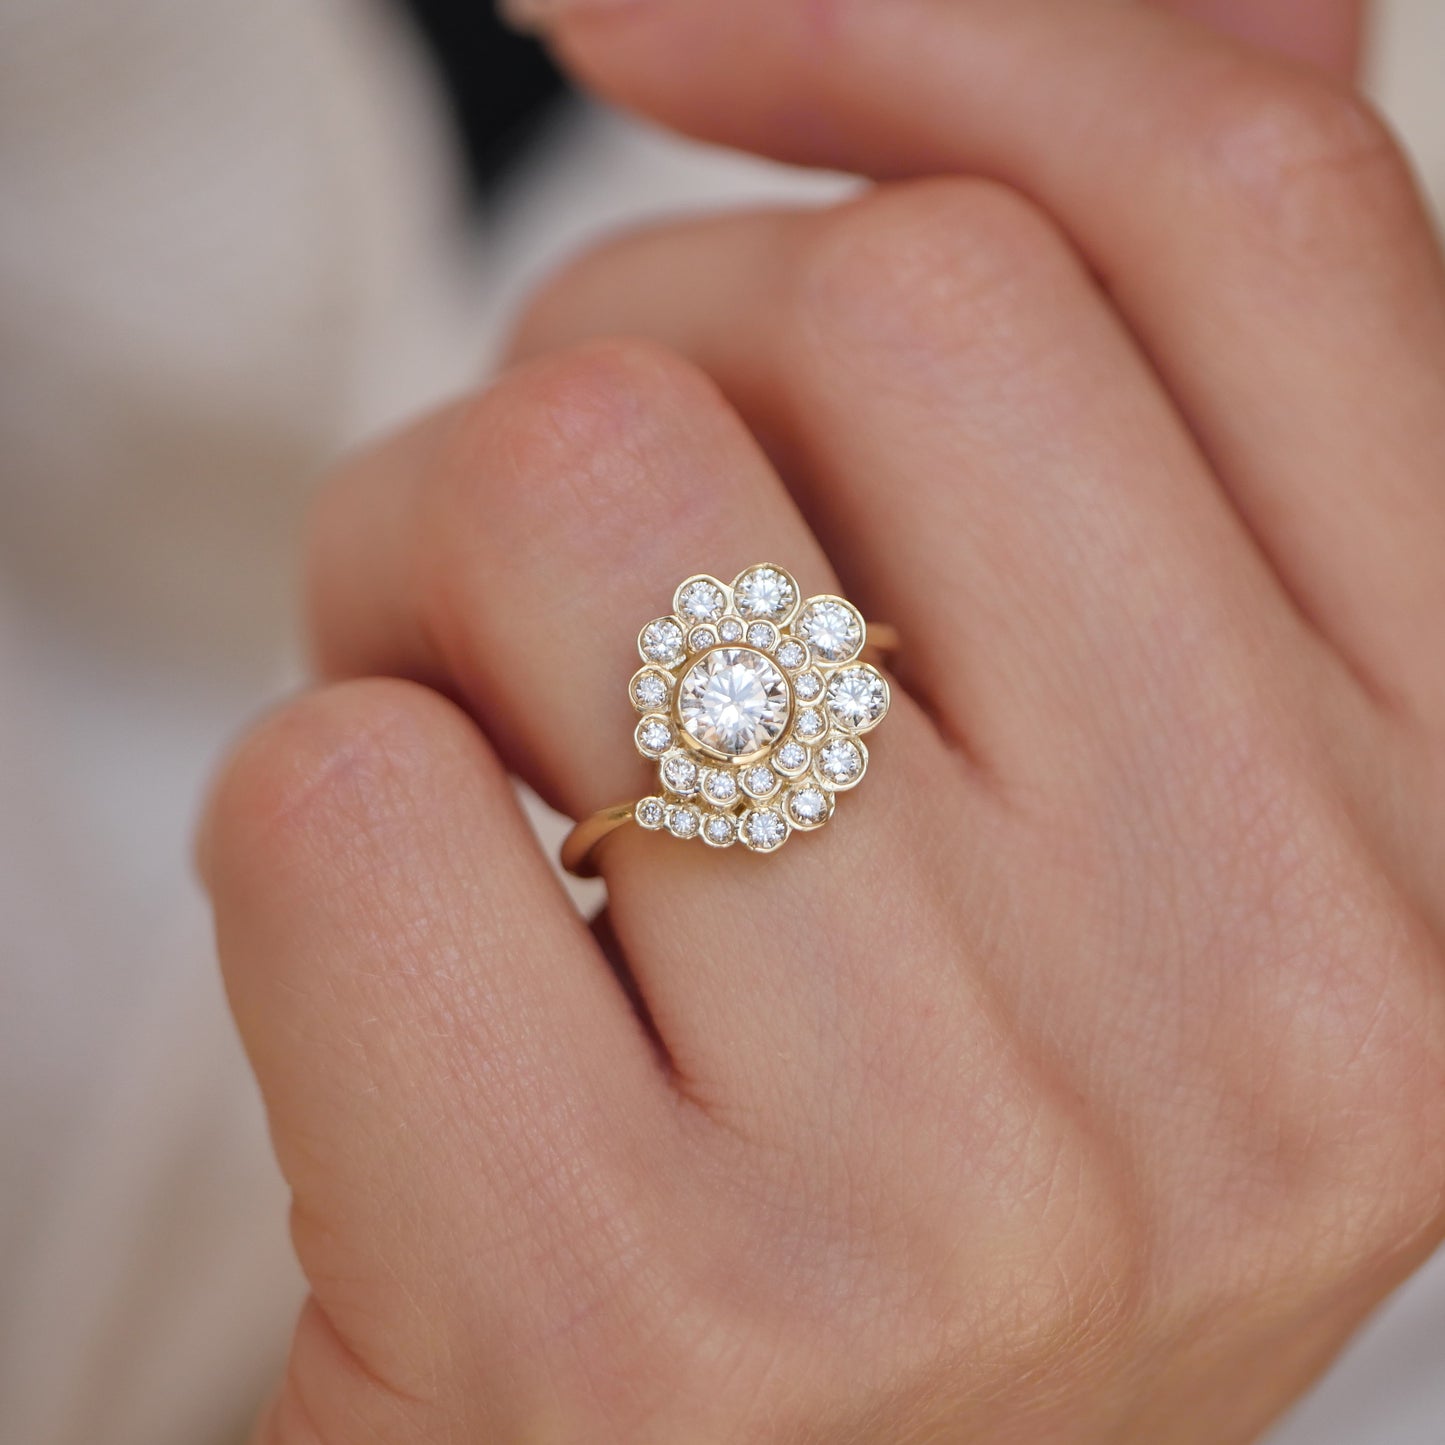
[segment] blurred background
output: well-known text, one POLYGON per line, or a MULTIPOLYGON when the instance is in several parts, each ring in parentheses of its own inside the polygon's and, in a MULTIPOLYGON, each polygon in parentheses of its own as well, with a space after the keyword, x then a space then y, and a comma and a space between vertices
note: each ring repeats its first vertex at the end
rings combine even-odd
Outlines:
MULTIPOLYGON (((599 230, 656 213, 768 200, 828 201, 852 185, 683 143, 571 97, 535 46, 498 28, 481 0, 0 0, 0 1445, 214 1445, 239 1441, 281 1363, 301 1287, 288 1253, 285 1197, 269 1154, 258 1104, 224 1009, 203 904, 188 869, 188 835, 209 766, 249 715, 302 678, 295 622, 298 522, 312 481, 341 450, 486 376, 510 315, 531 284, 599 230)), ((1441 1445, 1445 1440, 1445 1260, 1397 1298, 1270 1445, 1441 1445)), ((1388 0, 1378 8, 1370 85, 1407 140, 1434 195, 1445 196, 1445 0, 1388 0)))

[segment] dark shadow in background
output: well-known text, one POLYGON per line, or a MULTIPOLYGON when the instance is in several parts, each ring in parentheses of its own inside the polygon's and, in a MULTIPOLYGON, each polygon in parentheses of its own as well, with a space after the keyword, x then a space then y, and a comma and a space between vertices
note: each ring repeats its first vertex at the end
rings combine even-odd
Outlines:
POLYGON ((441 87, 449 104, 472 184, 474 201, 479 205, 525 153, 529 142, 568 96, 567 86, 539 44, 500 25, 488 0, 395 0, 416 24, 435 63, 441 87))

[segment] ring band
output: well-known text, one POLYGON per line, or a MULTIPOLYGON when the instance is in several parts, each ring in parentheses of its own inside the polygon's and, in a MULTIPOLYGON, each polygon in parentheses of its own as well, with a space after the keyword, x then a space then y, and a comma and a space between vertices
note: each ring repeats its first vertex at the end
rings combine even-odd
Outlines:
POLYGON ((867 625, 854 605, 831 593, 804 598, 791 574, 771 563, 748 567, 728 585, 707 574, 691 575, 674 592, 672 613, 646 624, 637 642, 644 665, 631 679, 629 697, 641 716, 633 736, 637 750, 658 767, 659 794, 605 808, 575 823, 561 847, 560 862, 575 877, 595 876, 601 842, 628 822, 721 849, 740 842, 749 852, 772 853, 794 832, 816 831, 832 818, 838 795, 860 783, 869 755, 861 737, 882 722, 890 703, 889 684, 873 662, 900 645, 897 630, 886 624, 867 625))

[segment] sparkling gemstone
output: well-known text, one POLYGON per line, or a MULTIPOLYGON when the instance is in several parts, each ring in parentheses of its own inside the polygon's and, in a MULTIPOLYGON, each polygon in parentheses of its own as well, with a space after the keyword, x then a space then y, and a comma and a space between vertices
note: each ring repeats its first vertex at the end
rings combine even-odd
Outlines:
POLYGON ((775 763, 780 768, 789 772, 799 772, 807 765, 809 751, 798 742, 790 739, 779 748, 774 756, 775 763))
POLYGON ((805 827, 819 823, 826 818, 828 810, 827 797, 819 787, 809 785, 798 789, 791 794, 788 800, 789 811, 794 821, 805 827))
POLYGON ((763 650, 769 650, 775 645, 777 638, 776 629, 768 622, 755 622, 748 627, 746 636, 749 646, 763 650))
POLYGON ((637 739, 640 746, 649 753, 657 754, 666 750, 672 744, 672 730, 665 722, 654 718, 643 719, 637 730, 637 739))
POLYGON ((800 618, 798 630, 817 656, 828 662, 846 661, 856 654, 861 644, 863 632, 861 620, 851 606, 838 600, 820 599, 809 604, 800 618))
POLYGON ((642 635, 642 650, 649 660, 666 665, 674 664, 681 659, 683 652, 683 631, 676 621, 670 618, 663 618, 648 624, 642 635))
POLYGON ((845 739, 836 741, 825 747, 819 756, 818 767, 823 777, 836 786, 846 785, 856 780, 861 773, 863 764, 862 755, 857 744, 845 739))
POLYGON ((827 707, 832 714, 842 725, 859 731, 873 726, 882 718, 888 707, 888 692, 882 677, 869 666, 844 668, 830 680, 827 690, 827 707))
POLYGON ((752 795, 761 797, 770 793, 777 786, 777 779, 771 768, 761 765, 750 769, 744 776, 744 787, 752 795))
POLYGON ((697 808, 684 805, 675 805, 668 809, 666 817, 666 826, 673 835, 680 838, 688 839, 696 836, 699 830, 701 819, 697 808))
POLYGON ((785 729, 790 711, 789 687, 781 671, 764 654, 744 648, 719 648, 701 658, 687 673, 679 688, 678 712, 683 728, 699 745, 712 754, 725 757, 745 757, 770 746, 785 729))
POLYGON ((634 683, 634 698, 637 704, 650 710, 662 706, 667 699, 668 688, 662 677, 654 673, 643 673, 634 683))
POLYGON ((725 618, 719 625, 718 629, 721 640, 728 642, 737 642, 743 638, 743 624, 735 618, 725 618))
POLYGON ((725 598, 720 588, 707 580, 697 580, 688 584, 679 595, 678 604, 683 614, 688 620, 696 622, 714 622, 721 613, 725 605, 725 598))
POLYGON ((705 820, 703 831, 706 841, 716 846, 728 846, 737 839, 736 826, 732 819, 726 816, 714 815, 705 820))
POLYGON ((694 651, 701 651, 712 645, 716 640, 716 635, 711 628, 706 626, 693 629, 689 636, 689 646, 694 651))
POLYGON ((796 601, 796 592, 790 579, 779 570, 769 567, 758 567, 744 573, 735 584, 734 593, 738 611, 747 619, 780 619, 789 613, 796 601))
POLYGON ((725 805, 735 800, 738 794, 738 785, 734 776, 727 772, 713 771, 708 773, 703 782, 703 791, 711 801, 725 805))
POLYGON ((654 797, 648 797, 640 800, 636 805, 634 812, 637 823, 645 829, 656 829, 661 827, 665 820, 665 806, 661 799, 654 797))
POLYGON ((695 791, 698 783, 698 767, 690 758, 676 753, 665 760, 662 767, 664 781, 671 790, 684 795, 689 795, 695 791))
POLYGON ((743 827, 745 839, 753 848, 763 851, 769 851, 779 846, 787 836, 787 824, 782 815, 772 809, 760 809, 748 813, 744 820, 743 827))
POLYGON ((787 669, 792 670, 802 666, 807 660, 806 650, 797 642, 790 639, 782 644, 778 649, 776 656, 780 664, 787 669))
POLYGON ((794 681, 794 688, 795 694, 800 700, 810 701, 819 696, 823 689, 822 679, 817 673, 809 671, 798 675, 794 681))
POLYGON ((818 709, 810 707, 802 710, 799 714, 795 724, 795 730, 799 737, 808 740, 818 737, 825 730, 825 721, 818 709))

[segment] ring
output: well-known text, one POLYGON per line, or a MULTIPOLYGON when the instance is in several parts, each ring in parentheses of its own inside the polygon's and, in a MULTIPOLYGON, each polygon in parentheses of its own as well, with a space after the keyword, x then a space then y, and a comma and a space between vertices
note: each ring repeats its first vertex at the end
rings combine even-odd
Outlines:
POLYGON ((690 576, 675 589, 672 612, 645 624, 637 641, 644 665, 631 678, 628 697, 639 714, 633 738, 640 755, 658 765, 658 793, 602 810, 576 823, 561 847, 561 863, 577 877, 595 876, 599 844, 627 822, 721 849, 740 842, 749 852, 773 853, 795 832, 814 832, 832 819, 838 794, 858 786, 868 767, 868 751, 861 737, 882 722, 891 701, 888 681, 868 659, 897 648, 897 633, 884 623, 868 627, 857 608, 839 595, 822 594, 803 599, 794 577, 774 564, 747 567, 730 585, 704 573, 690 576))

